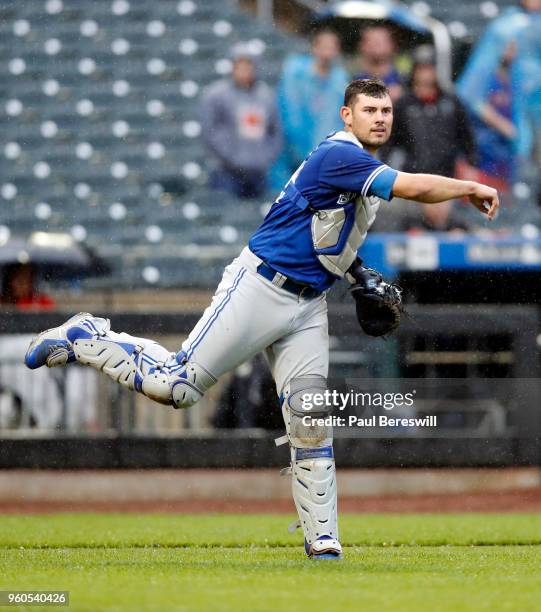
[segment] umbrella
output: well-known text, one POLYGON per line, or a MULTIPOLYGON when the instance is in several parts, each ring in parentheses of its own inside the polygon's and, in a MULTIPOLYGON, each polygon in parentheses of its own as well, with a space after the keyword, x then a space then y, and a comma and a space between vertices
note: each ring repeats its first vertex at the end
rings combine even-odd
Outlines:
POLYGON ((16 264, 29 264, 45 277, 56 280, 66 280, 88 276, 98 276, 110 274, 111 270, 109 265, 94 253, 88 246, 77 242, 68 234, 62 233, 34 232, 27 239, 20 237, 6 237, 2 243, 0 240, 0 268, 16 264))
POLYGON ((432 43, 435 48, 439 83, 446 88, 452 84, 451 73, 451 41, 446 26, 442 23, 428 16, 424 17, 413 13, 407 5, 393 0, 346 0, 336 2, 319 10, 313 17, 313 25, 326 25, 336 30, 340 35, 346 52, 355 52, 359 37, 360 29, 365 25, 377 23, 383 23, 391 28, 401 49, 409 50, 421 44, 432 43))

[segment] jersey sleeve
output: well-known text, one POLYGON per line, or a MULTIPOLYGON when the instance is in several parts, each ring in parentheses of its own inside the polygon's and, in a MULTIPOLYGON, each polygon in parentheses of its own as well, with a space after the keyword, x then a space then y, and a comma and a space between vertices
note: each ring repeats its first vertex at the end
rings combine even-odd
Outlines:
POLYGON ((393 195, 392 191, 398 172, 384 164, 382 171, 377 174, 371 183, 367 191, 367 195, 372 196, 376 196, 388 201, 392 199, 393 195))
POLYGON ((388 200, 392 199, 392 187, 398 173, 376 159, 356 145, 347 144, 332 147, 327 153, 322 161, 319 172, 319 179, 321 184, 336 190, 360 193, 364 196, 372 195, 381 197, 388 200))

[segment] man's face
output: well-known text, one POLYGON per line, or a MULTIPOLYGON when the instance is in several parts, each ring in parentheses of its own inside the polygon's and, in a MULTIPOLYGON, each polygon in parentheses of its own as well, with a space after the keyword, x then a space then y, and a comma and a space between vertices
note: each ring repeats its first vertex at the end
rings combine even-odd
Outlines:
POLYGON ((394 43, 390 33, 385 27, 373 27, 365 30, 361 37, 359 47, 360 53, 364 56, 369 58, 373 61, 382 62, 386 62, 391 60, 394 53, 394 43))
POLYGON ((337 59, 340 53, 340 43, 337 35, 331 32, 322 32, 315 37, 312 46, 312 55, 318 60, 325 63, 330 63, 337 59))
POLYGON ((239 58, 234 62, 232 74, 233 79, 239 87, 248 88, 254 83, 256 77, 254 64, 249 58, 239 58))
POLYGON ((368 96, 364 94, 358 94, 351 106, 343 106, 341 109, 341 117, 344 122, 347 131, 351 131, 364 146, 369 149, 376 149, 386 143, 391 134, 393 119, 393 112, 391 98, 387 94, 382 98, 376 98, 368 96))
POLYGON ((541 11, 541 0, 522 0, 522 4, 526 11, 535 12, 541 11))
POLYGON ((436 90, 437 92, 438 84, 437 75, 435 66, 427 64, 419 65, 414 69, 412 80, 412 87, 416 95, 421 98, 433 95, 436 90))

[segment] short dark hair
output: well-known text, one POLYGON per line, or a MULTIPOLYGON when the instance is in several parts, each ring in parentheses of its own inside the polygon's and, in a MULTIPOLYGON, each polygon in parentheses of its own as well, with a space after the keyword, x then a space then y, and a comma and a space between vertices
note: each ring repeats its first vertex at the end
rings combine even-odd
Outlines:
POLYGON ((319 36, 324 35, 332 35, 339 39, 340 42, 340 37, 337 31, 327 26, 321 26, 314 29, 309 33, 309 38, 311 43, 313 44, 319 36))
POLYGON ((355 101, 355 99, 358 94, 362 94, 376 98, 382 98, 389 94, 389 91, 387 87, 381 80, 375 79, 358 79, 349 83, 345 91, 344 100, 344 106, 351 106, 355 101))

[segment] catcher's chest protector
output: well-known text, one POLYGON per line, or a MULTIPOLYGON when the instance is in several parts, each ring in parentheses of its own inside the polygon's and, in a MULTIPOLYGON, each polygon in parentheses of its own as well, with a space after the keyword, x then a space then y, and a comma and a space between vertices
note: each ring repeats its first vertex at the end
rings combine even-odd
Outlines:
POLYGON ((364 197, 360 195, 350 201, 346 201, 348 197, 355 194, 343 194, 344 205, 340 208, 320 210, 314 213, 311 226, 312 238, 315 252, 321 264, 330 272, 339 278, 343 277, 357 255, 358 250, 366 238, 367 233, 374 221, 380 205, 380 199, 374 196, 364 197))

